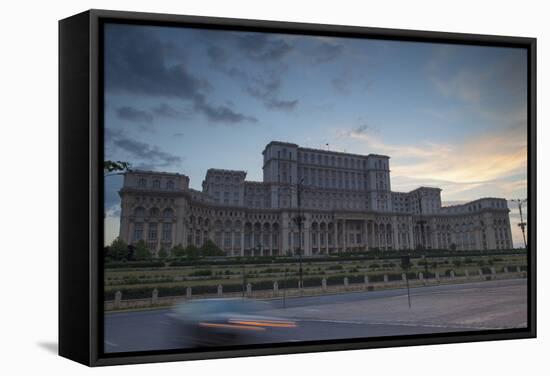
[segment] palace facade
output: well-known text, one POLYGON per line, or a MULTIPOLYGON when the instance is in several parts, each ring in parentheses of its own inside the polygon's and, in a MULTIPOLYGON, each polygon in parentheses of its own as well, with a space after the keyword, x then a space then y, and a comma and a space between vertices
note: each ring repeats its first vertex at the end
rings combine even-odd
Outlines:
POLYGON ((302 251, 305 256, 372 249, 392 250, 425 249, 486 250, 513 248, 507 200, 500 198, 481 198, 461 205, 442 207, 440 188, 421 187, 409 192, 392 192, 390 178, 389 157, 375 154, 361 155, 300 147, 295 144, 275 141, 268 143, 263 152, 263 182, 246 181, 246 171, 215 169, 208 169, 200 191, 189 188, 189 178, 184 174, 146 171, 135 171, 125 174, 123 187, 120 191, 121 207, 120 237, 128 243, 144 240, 152 252, 182 244, 200 246, 209 239, 216 243, 228 256, 281 255, 302 251))

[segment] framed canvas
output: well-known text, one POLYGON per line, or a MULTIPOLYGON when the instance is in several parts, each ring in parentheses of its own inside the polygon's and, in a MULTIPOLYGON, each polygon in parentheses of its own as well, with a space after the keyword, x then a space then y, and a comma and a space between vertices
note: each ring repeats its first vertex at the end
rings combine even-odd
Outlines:
POLYGON ((91 10, 59 21, 59 165, 60 169, 59 354, 90 366, 527 338, 536 337, 536 234, 536 39, 528 38, 96 10, 91 10))

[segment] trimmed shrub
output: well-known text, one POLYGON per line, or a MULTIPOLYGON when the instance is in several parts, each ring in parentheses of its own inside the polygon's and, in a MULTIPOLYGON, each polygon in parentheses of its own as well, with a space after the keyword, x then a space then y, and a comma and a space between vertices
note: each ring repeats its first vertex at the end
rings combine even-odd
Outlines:
POLYGON ((104 266, 105 269, 109 269, 136 268, 154 268, 163 267, 166 265, 160 261, 132 261, 130 262, 105 263, 104 266))

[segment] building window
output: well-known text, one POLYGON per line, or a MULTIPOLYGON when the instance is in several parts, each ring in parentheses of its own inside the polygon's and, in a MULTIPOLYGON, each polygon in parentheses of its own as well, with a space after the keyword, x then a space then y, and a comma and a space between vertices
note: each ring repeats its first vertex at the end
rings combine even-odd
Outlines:
POLYGON ((227 248, 231 247, 231 233, 229 232, 225 232, 224 239, 224 247, 227 248))
POLYGON ((172 237, 172 224, 170 223, 163 223, 162 228, 162 240, 165 241, 171 241, 172 237))
POLYGON ((235 235, 234 239, 234 243, 235 247, 240 247, 241 245, 241 234, 240 232, 236 232, 235 235))
POLYGON ((138 241, 143 239, 143 222, 136 222, 134 228, 134 241, 138 241))
POLYGON ((140 218, 144 217, 145 215, 145 209, 142 207, 136 207, 134 211, 134 216, 140 218))
POLYGON ((166 188, 169 190, 173 190, 174 188, 174 181, 170 180, 169 179, 166 185, 166 188))
POLYGON ((166 218, 172 218, 174 216, 174 212, 171 208, 167 208, 165 209, 164 209, 163 213, 163 217, 166 218))
POLYGON ((138 187, 143 188, 145 188, 147 184, 146 183, 146 179, 142 178, 140 178, 138 182, 138 187))
POLYGON ((154 179, 152 185, 154 186, 152 187, 156 189, 160 188, 160 180, 156 179, 154 179))
POLYGON ((155 222, 153 222, 149 224, 148 239, 151 240, 157 240, 158 228, 158 224, 155 222))

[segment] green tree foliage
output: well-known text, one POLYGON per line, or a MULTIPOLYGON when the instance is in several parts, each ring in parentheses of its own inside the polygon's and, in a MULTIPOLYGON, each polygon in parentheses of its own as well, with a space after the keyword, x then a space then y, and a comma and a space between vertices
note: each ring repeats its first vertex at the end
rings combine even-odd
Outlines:
POLYGON ((105 162, 104 160, 104 172, 108 173, 117 172, 124 172, 131 171, 130 167, 131 167, 130 163, 129 162, 117 161, 106 160, 105 162))
POLYGON ((118 237, 114 239, 109 247, 109 250, 108 255, 111 259, 119 261, 126 260, 128 256, 128 244, 123 240, 119 237, 118 237))
POLYGON ((205 257, 218 256, 224 256, 224 252, 213 242, 211 240, 207 240, 200 249, 200 254, 205 257))
POLYGON ((158 257, 162 259, 166 258, 167 256, 168 258, 168 251, 166 249, 162 248, 161 248, 158 253, 158 257))
POLYGON ((142 240, 141 240, 136 243, 135 248, 135 259, 140 260, 147 260, 149 259, 153 256, 147 247, 146 243, 142 240))
POLYGON ((186 255, 185 248, 180 244, 178 244, 171 249, 171 256, 174 257, 185 257, 186 255))
POLYGON ((186 257, 191 259, 195 259, 200 257, 200 249, 193 245, 190 245, 185 248, 185 255, 186 257))

